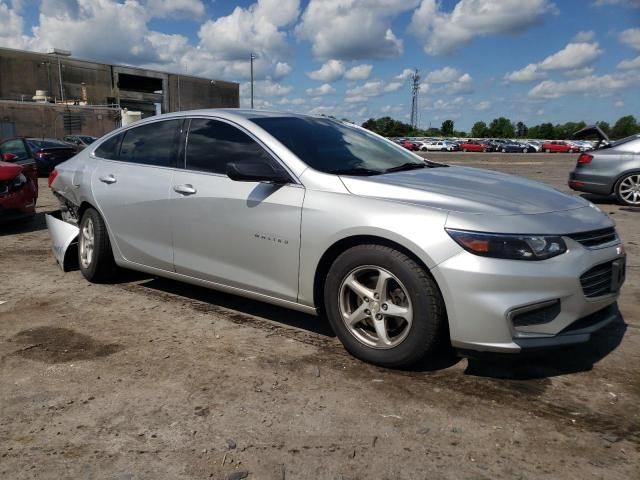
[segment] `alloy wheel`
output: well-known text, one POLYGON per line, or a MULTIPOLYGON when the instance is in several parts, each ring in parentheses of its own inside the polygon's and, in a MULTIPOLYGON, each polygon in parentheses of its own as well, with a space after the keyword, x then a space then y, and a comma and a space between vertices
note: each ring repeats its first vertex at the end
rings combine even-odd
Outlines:
POLYGON ((404 341, 409 333, 413 322, 413 309, 407 290, 397 277, 383 268, 375 266, 362 266, 351 271, 342 281, 339 292, 339 300, 340 314, 347 329, 358 341, 367 346, 378 349, 387 349, 395 347, 404 341))
POLYGON ((618 190, 621 199, 629 204, 636 205, 640 205, 640 174, 633 174, 624 178, 620 183, 618 190))
POLYGON ((94 253, 94 246, 95 240, 93 220, 91 218, 87 218, 86 222, 82 228, 79 242, 80 252, 80 260, 84 269, 89 268, 92 262, 94 253))

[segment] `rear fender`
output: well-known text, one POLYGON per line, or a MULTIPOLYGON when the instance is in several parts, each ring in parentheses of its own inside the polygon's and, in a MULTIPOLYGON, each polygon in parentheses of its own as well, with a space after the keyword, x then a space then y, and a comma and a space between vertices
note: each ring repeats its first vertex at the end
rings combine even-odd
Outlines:
POLYGON ((48 230, 52 245, 52 251, 56 261, 64 272, 77 269, 77 247, 79 231, 78 226, 62 221, 60 211, 45 215, 48 230))

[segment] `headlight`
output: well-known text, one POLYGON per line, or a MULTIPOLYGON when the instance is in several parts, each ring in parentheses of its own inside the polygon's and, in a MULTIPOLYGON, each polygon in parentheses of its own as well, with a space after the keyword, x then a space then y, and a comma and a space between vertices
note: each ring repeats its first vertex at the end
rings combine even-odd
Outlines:
POLYGON ((517 260, 527 260, 531 261, 547 259, 562 254, 567 250, 566 245, 560 236, 530 235, 491 234, 469 231, 450 229, 446 229, 447 233, 463 248, 473 254, 481 256, 517 260))
POLYGON ((20 174, 14 178, 12 182, 12 186, 15 188, 18 188, 27 183, 27 179, 24 174, 20 174))

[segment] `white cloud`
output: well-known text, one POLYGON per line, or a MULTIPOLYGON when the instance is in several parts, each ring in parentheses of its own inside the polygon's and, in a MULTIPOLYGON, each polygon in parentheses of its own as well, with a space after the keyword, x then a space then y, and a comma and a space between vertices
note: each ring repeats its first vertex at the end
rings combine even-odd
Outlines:
POLYGON ((349 96, 345 97, 345 102, 348 103, 366 103, 369 99, 368 97, 361 95, 356 95, 354 96, 349 96))
POLYGON ((230 15, 207 21, 200 27, 198 34, 201 44, 210 53, 223 60, 246 60, 252 52, 261 56, 271 57, 275 55, 282 54, 287 50, 287 36, 285 31, 281 29, 297 19, 299 12, 299 0, 260 0, 247 8, 236 7, 230 15))
POLYGON ((482 101, 474 105, 473 109, 477 111, 482 111, 489 110, 492 106, 492 102, 488 101, 482 101))
POLYGON ((339 79, 343 76, 345 72, 345 68, 343 62, 339 60, 331 59, 322 65, 321 68, 315 71, 305 73, 311 78, 311 79, 327 83, 331 83, 339 79))
POLYGON ((401 105, 385 105, 379 110, 383 113, 389 113, 393 112, 395 113, 399 112, 403 110, 403 106, 401 105))
POLYGON ((597 6, 608 6, 612 5, 633 8, 640 8, 640 0, 595 0, 594 5, 597 6))
POLYGON ((537 64, 530 64, 525 67, 519 70, 514 71, 506 74, 504 78, 508 81, 517 82, 527 82, 540 79, 546 75, 544 73, 539 71, 537 64))
POLYGON ((618 37, 619 41, 625 45, 637 50, 640 50, 640 28, 631 28, 621 32, 618 37))
POLYGON ((292 69, 292 68, 288 63, 284 62, 277 62, 274 68, 273 74, 273 78, 280 79, 286 76, 291 73, 292 69))
POLYGON ((552 99, 571 94, 584 94, 605 96, 617 91, 640 85, 640 77, 633 72, 624 72, 626 73, 611 74, 600 76, 591 75, 591 76, 559 82, 550 80, 546 80, 540 83, 531 89, 527 95, 531 98, 552 99))
POLYGON ((346 93, 347 98, 353 98, 372 97, 379 96, 385 93, 393 92, 399 90, 404 84, 404 82, 395 80, 390 82, 384 82, 381 80, 371 80, 347 90, 346 93))
POLYGON ((552 70, 575 69, 583 67, 594 61, 597 57, 601 55, 603 51, 599 47, 598 42, 588 43, 570 43, 561 50, 546 58, 539 64, 539 68, 543 70, 552 70))
POLYGON ((640 69, 640 56, 637 57, 633 59, 626 59, 621 61, 617 66, 618 69, 625 70, 640 69))
POLYGON ((456 69, 449 67, 445 67, 441 69, 433 71, 428 74, 425 79, 427 83, 434 84, 448 83, 456 80, 460 77, 461 73, 456 69))
POLYGON ((595 33, 592 29, 591 31, 581 31, 579 32, 573 37, 572 42, 579 43, 588 42, 592 42, 595 37, 595 33))
POLYGON ((316 88, 309 88, 305 90, 306 93, 311 96, 322 96, 330 94, 335 92, 335 88, 329 84, 327 83, 326 83, 316 88))
POLYGON ((296 106, 303 105, 306 103, 306 99, 299 97, 293 98, 283 97, 278 103, 281 105, 291 105, 296 106))
MULTIPOLYGON (((289 85, 285 85, 269 80, 254 81, 254 97, 278 97, 286 95, 293 91, 293 87, 289 85)), ((241 97, 245 97, 250 96, 250 82, 243 82, 240 87, 240 91, 241 97)))
POLYGON ((408 69, 408 68, 403 70, 400 74, 394 77, 395 80, 403 81, 408 79, 413 75, 414 71, 413 69, 408 69))
POLYGON ((471 75, 466 73, 461 76, 454 82, 448 84, 447 91, 450 93, 454 93, 468 94, 473 92, 473 83, 471 75))
POLYGON ((615 102, 614 105, 616 108, 620 108, 624 107, 625 104, 624 103, 622 100, 619 100, 615 102))
POLYGON ((295 30, 298 37, 311 42, 313 56, 326 59, 331 58, 346 60, 373 58, 386 58, 399 56, 403 50, 403 42, 393 32, 390 27, 392 19, 404 11, 411 9, 417 4, 417 0, 311 0, 295 30))
POLYGON ((547 14, 557 12, 554 4, 548 0, 460 0, 450 13, 441 10, 441 3, 435 0, 422 0, 419 8, 414 12, 409 29, 414 35, 424 42, 424 49, 426 53, 433 55, 450 54, 462 47, 476 37, 498 34, 510 34, 519 33, 537 23, 547 14))
POLYGON ((383 89, 384 92, 393 92, 398 90, 403 87, 403 82, 397 81, 393 81, 386 84, 383 89))
POLYGON ((361 64, 353 67, 346 71, 344 77, 348 80, 364 80, 368 79, 371 73, 373 66, 368 64, 361 64))
POLYGON ((146 0, 146 9, 149 14, 159 18, 193 18, 197 19, 202 17, 205 13, 205 7, 201 0, 146 0))
MULTIPOLYGON (((603 53, 597 42, 588 43, 584 42, 571 42, 559 51, 547 57, 541 62, 534 64, 530 64, 521 69, 505 74, 504 79, 513 82, 527 82, 541 79, 545 77, 545 71, 564 70, 568 70, 573 71, 568 75, 584 75, 592 72, 584 69, 603 53)), ((591 32, 580 32, 586 34, 591 32)))
POLYGON ((23 35, 24 22, 22 17, 17 12, 14 8, 10 8, 5 2, 0 1, 0 46, 5 46, 11 48, 24 49, 29 47, 30 40, 27 36, 23 35))
POLYGON ((568 77, 572 77, 574 78, 588 76, 592 75, 594 72, 594 68, 592 67, 583 67, 581 68, 564 71, 563 74, 568 77))

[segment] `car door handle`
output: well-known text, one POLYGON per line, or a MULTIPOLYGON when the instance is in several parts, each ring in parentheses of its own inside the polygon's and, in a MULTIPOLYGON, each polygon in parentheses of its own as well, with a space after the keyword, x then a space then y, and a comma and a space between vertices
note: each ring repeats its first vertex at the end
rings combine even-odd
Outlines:
POLYGON ((112 175, 111 174, 109 175, 99 177, 99 180, 104 183, 109 184, 111 184, 116 183, 117 179, 112 175))
POLYGON ((190 184, 186 184, 182 185, 177 185, 173 187, 174 191, 180 194, 185 195, 191 195, 197 193, 197 190, 190 184))

